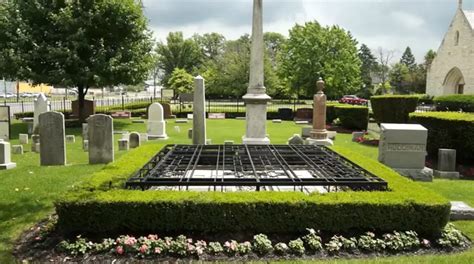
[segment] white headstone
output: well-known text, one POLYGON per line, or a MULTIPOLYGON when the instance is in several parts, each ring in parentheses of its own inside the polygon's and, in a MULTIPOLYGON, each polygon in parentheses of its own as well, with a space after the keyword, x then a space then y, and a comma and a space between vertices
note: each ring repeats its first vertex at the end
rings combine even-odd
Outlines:
POLYGON ((35 133, 35 131, 38 127, 39 121, 39 115, 45 112, 51 111, 50 110, 50 104, 47 99, 44 93, 40 93, 34 102, 34 114, 33 129, 33 133, 35 133))
POLYGON ((154 103, 149 106, 148 111, 148 126, 147 130, 148 138, 151 139, 164 139, 168 138, 166 132, 166 124, 164 118, 164 114, 162 105, 158 103, 154 103))
POLYGON ((5 170, 12 169, 16 167, 16 163, 12 163, 11 160, 11 154, 10 143, 5 141, 2 139, 0 139, 0 170, 5 170))
POLYGON ((83 123, 82 126, 82 135, 83 141, 86 140, 88 140, 88 125, 87 123, 83 123))
POLYGON ((27 134, 19 134, 19 143, 22 144, 28 144, 29 142, 29 135, 27 134))
POLYGON ((111 116, 100 114, 96 114, 88 118, 88 136, 89 164, 104 164, 109 163, 114 161, 114 154, 113 131, 113 120, 111 116))
POLYGON ((380 127, 381 131, 379 146, 379 153, 378 160, 382 163, 394 169, 403 175, 416 180, 428 181, 432 181, 432 170, 425 167, 426 147, 428 134, 428 130, 419 124, 394 124, 382 123, 380 127))
POLYGON ((194 80, 195 88, 194 92, 193 115, 193 119, 192 140, 193 144, 200 145, 204 145, 206 141, 206 122, 205 99, 205 87, 204 80, 201 76, 197 76, 194 80))
POLYGON ((40 160, 41 166, 60 165, 65 165, 66 163, 65 131, 64 116, 62 113, 56 112, 46 112, 39 115, 39 132, 41 145, 40 146, 40 160))
POLYGON ((13 145, 11 149, 13 151, 10 151, 14 154, 17 154, 22 155, 24 153, 23 149, 24 151, 23 145, 13 145))
POLYGON ((66 142, 69 143, 75 143, 75 135, 66 135, 66 142))
POLYGON ((8 141, 10 138, 10 113, 9 106, 0 106, 0 139, 5 139, 3 140, 8 141))

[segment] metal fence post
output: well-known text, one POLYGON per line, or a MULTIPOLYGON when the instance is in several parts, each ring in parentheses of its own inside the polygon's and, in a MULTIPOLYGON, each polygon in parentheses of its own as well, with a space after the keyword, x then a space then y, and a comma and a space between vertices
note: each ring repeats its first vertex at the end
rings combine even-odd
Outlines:
POLYGON ((123 93, 121 97, 122 101, 121 104, 122 102, 122 111, 126 110, 125 109, 124 104, 124 96, 123 93))
POLYGON ((21 103, 22 113, 24 113, 25 112, 24 107, 24 102, 22 99, 21 103))
POLYGON ((66 110, 66 99, 67 98, 63 97, 63 112, 67 111, 66 110))

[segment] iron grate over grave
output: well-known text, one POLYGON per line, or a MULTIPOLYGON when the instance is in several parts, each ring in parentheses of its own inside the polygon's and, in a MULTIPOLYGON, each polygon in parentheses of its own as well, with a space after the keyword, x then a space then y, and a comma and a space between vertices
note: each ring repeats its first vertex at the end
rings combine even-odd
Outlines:
POLYGON ((385 191, 388 187, 387 182, 371 173, 326 147, 310 145, 167 145, 158 153, 142 168, 126 182, 126 188, 130 189, 220 191, 302 191, 306 193, 315 192, 325 192, 346 190, 365 191, 385 191))

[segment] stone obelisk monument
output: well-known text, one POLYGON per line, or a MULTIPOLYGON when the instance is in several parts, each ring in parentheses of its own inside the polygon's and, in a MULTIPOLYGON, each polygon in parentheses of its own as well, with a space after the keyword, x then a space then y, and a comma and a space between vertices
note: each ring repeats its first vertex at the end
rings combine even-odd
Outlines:
POLYGON ((316 84, 317 88, 317 92, 314 96, 313 105, 313 128, 311 131, 311 135, 309 139, 307 139, 307 144, 315 145, 319 145, 332 146, 333 142, 328 138, 328 134, 326 128, 326 104, 327 98, 323 91, 325 84, 321 77, 316 84))
POLYGON ((242 97, 246 104, 246 133, 243 137, 243 144, 270 144, 270 141, 266 134, 266 126, 267 104, 271 99, 266 93, 266 90, 264 86, 264 49, 263 32, 262 9, 262 0, 254 0, 253 5, 253 20, 251 46, 250 72, 249 85, 247 94, 242 97))

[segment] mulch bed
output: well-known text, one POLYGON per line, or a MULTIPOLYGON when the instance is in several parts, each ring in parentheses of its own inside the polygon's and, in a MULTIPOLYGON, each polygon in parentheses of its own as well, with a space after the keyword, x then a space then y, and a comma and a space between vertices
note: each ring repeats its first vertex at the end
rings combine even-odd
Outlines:
POLYGON ((353 254, 342 252, 336 255, 332 255, 325 253, 321 253, 310 255, 297 256, 291 255, 282 256, 271 254, 263 257, 253 254, 243 257, 238 256, 234 257, 228 257, 224 255, 217 256, 205 254, 199 257, 189 258, 158 257, 152 258, 140 258, 133 256, 120 256, 109 254, 94 255, 90 254, 75 257, 69 256, 62 252, 58 251, 56 247, 58 243, 64 239, 61 235, 54 231, 44 231, 51 228, 50 222, 56 217, 53 216, 40 222, 33 227, 23 233, 17 241, 14 247, 13 254, 19 262, 48 263, 147 263, 165 262, 170 263, 190 263, 198 261, 210 261, 239 262, 261 260, 259 261, 282 260, 307 260, 342 259, 365 259, 378 257, 401 256, 437 255, 458 253, 467 250, 470 246, 451 250, 429 249, 422 249, 415 251, 394 254, 384 253, 373 253, 367 254, 358 252, 353 254))

